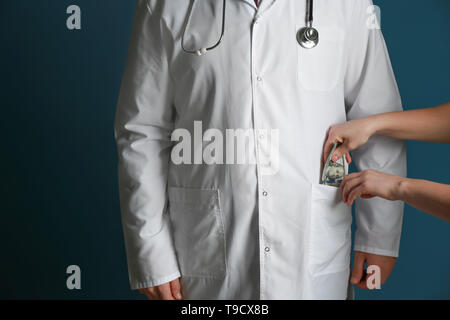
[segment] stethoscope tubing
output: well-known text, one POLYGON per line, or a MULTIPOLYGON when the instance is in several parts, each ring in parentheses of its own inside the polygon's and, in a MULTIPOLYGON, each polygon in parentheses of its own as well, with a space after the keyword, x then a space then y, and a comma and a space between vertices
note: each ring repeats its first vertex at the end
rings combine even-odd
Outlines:
POLYGON ((307 13, 307 19, 306 23, 308 27, 312 27, 313 19, 313 0, 308 0, 307 13))
POLYGON ((209 47, 203 48, 202 48, 195 50, 186 49, 184 45, 184 41, 186 30, 189 24, 190 18, 191 17, 195 1, 196 0, 191 0, 190 3, 187 16, 185 23, 181 41, 181 46, 184 52, 191 54, 194 54, 201 55, 207 52, 208 51, 212 50, 219 46, 222 41, 225 32, 226 10, 226 0, 223 0, 222 13, 221 33, 219 38, 215 44, 209 47))
MULTIPOLYGON (((220 45, 224 36, 225 31, 226 17, 226 0, 223 0, 222 13, 221 33, 219 38, 215 44, 211 46, 204 48, 200 48, 195 50, 187 49, 184 45, 184 41, 187 28, 188 28, 195 2, 195 0, 190 0, 187 16, 185 20, 182 36, 181 43, 182 50, 186 53, 191 54, 195 54, 200 56, 206 52, 214 49, 220 45)), ((305 48, 308 49, 314 48, 318 42, 318 31, 313 28, 313 0, 307 0, 306 27, 300 30, 300 34, 297 36, 297 40, 300 45, 305 48), (309 39, 308 32, 313 31, 317 39, 309 39)))

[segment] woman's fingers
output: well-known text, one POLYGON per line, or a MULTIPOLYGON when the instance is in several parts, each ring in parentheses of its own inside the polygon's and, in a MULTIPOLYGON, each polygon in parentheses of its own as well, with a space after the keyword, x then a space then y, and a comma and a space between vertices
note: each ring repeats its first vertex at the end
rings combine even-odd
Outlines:
POLYGON ((335 150, 331 158, 332 161, 335 162, 339 160, 343 155, 348 153, 349 150, 348 149, 345 143, 343 144, 342 144, 338 147, 335 150))
POLYGON ((362 184, 358 184, 356 187, 351 190, 348 196, 347 201, 347 203, 350 207, 356 199, 364 193, 364 189, 362 184))
POLYGON ((350 179, 347 179, 346 183, 342 186, 342 195, 343 201, 349 204, 349 196, 351 193, 351 191, 361 184, 361 179, 360 175, 358 175, 350 179))
POLYGON ((356 173, 352 173, 345 176, 340 186, 341 189, 343 190, 346 184, 351 180, 355 178, 359 177, 360 173, 361 172, 354 172, 356 173))
POLYGON ((323 150, 323 164, 325 164, 331 150, 335 142, 343 143, 344 141, 343 139, 334 133, 334 127, 332 127, 328 130, 327 135, 326 142, 325 142, 323 150))

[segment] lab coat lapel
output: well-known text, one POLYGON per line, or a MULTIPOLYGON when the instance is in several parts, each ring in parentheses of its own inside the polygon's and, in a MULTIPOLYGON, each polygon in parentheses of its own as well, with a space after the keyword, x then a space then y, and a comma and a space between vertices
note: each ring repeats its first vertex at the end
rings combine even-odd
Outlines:
POLYGON ((259 13, 261 13, 265 11, 271 7, 276 1, 277 0, 259 0, 259 4, 258 9, 259 13))
POLYGON ((256 8, 257 8, 256 4, 255 4, 254 0, 235 0, 239 2, 244 2, 250 5, 251 7, 256 8))

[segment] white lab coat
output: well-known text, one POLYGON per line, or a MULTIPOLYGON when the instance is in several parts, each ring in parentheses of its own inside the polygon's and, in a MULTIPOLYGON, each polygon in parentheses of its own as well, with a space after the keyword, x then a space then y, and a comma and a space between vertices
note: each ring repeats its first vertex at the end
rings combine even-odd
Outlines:
MULTIPOLYGON (((127 63, 119 98, 115 126, 119 157, 119 171, 122 217, 131 285, 133 289, 156 286, 181 276, 183 294, 186 299, 345 299, 348 285, 351 245, 351 209, 341 202, 338 188, 320 185, 322 148, 327 130, 331 125, 378 113, 401 110, 401 101, 381 31, 367 29, 369 0, 316 0, 314 4, 314 24, 320 33, 320 44, 312 50, 301 49, 296 40, 296 31, 305 25, 306 0, 263 0, 258 9, 252 0, 228 0, 225 36, 220 46, 200 57, 183 53, 180 43, 189 0, 140 0, 137 7, 127 63), (202 121, 203 131, 213 127, 223 132, 227 129, 279 129, 279 156, 276 173, 264 174, 260 164, 173 164, 170 155, 174 143, 170 138, 174 129, 184 128, 193 134, 194 121, 202 121)), ((354 250, 390 256, 398 256, 403 204, 375 198, 356 201, 357 229, 354 250)), ((404 143, 381 137, 374 137, 352 155, 359 170, 372 169, 403 176, 407 173, 404 143)), ((221 32, 222 0, 197 1, 185 37, 185 47, 198 49, 215 43, 221 32)), ((253 134, 254 154, 262 157, 265 135, 253 134)))

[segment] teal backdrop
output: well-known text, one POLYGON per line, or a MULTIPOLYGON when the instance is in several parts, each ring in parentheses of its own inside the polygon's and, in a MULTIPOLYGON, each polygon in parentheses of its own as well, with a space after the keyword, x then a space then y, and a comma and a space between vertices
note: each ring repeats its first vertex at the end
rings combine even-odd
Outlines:
MULTIPOLYGON (((124 0, 2 0, 0 26, 1 42, 1 114, 0 118, 1 142, 1 218, 0 299, 142 299, 138 293, 130 291, 120 219, 116 165, 117 161, 113 130, 114 112, 126 56, 130 32, 136 1, 124 0), (70 31, 66 28, 66 8, 73 3, 80 6, 82 14, 82 30, 70 31), (66 267, 73 264, 80 265, 82 272, 81 290, 67 290, 66 285, 66 267)), ((382 26, 406 109, 429 107, 449 101, 450 0, 377 0, 376 4, 380 6, 382 26)), ((356 291, 357 299, 450 299, 450 225, 406 205, 400 256, 394 271, 387 284, 379 291, 356 291)), ((408 141, 408 176, 414 178, 421 178, 450 184, 450 146, 408 141)))

